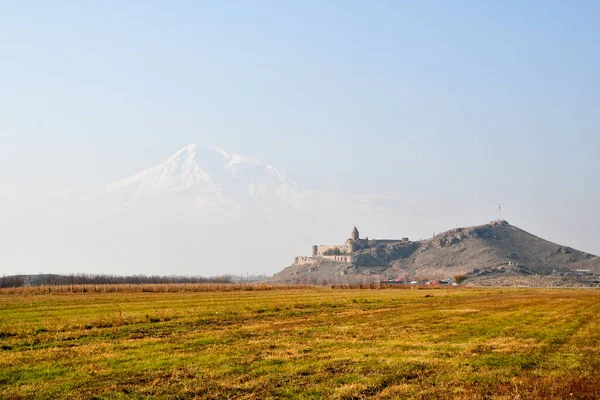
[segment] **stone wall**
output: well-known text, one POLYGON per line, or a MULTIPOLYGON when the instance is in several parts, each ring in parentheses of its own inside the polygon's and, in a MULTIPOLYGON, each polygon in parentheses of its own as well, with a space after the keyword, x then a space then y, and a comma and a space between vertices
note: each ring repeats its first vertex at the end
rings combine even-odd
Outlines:
POLYGON ((319 256, 321 257, 332 261, 341 262, 352 263, 353 259, 353 256, 349 254, 345 255, 343 254, 341 255, 323 256, 319 256))

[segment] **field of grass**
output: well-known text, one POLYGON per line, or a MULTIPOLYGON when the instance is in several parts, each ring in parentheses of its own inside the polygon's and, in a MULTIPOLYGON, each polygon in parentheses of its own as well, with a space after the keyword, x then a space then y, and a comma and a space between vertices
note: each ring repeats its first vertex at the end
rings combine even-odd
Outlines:
POLYGON ((455 398, 459 399, 600 398, 600 291, 563 289, 475 289, 451 288, 434 290, 298 288, 294 289, 191 292, 114 292, 54 293, 0 292, 0 399, 41 398, 332 398, 337 399, 370 398, 455 398))

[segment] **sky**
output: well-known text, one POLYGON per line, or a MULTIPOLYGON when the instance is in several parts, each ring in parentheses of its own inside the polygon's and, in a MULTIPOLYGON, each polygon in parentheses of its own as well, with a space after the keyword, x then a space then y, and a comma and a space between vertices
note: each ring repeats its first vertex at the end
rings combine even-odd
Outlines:
POLYGON ((255 158, 286 172, 303 187, 408 199, 419 206, 411 222, 397 221, 398 236, 419 236, 457 226, 484 223, 494 218, 499 202, 508 221, 552 241, 600 254, 600 218, 595 206, 600 203, 599 121, 600 95, 600 3, 593 1, 332 1, 272 1, 126 1, 3 1, 0 5, 0 204, 9 218, 21 204, 35 202, 49 193, 98 187, 126 177, 154 165, 190 143, 204 143, 255 158))

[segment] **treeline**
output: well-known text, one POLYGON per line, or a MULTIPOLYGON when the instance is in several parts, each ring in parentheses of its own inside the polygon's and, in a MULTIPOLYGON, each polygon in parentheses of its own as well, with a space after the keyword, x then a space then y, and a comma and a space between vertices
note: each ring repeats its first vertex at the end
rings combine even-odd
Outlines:
POLYGON ((214 283, 231 283, 231 276, 205 277, 183 276, 156 276, 134 275, 126 276, 112 275, 70 274, 72 275, 40 274, 38 275, 13 275, 0 277, 0 288, 10 288, 34 286, 75 285, 96 285, 119 284, 191 284, 214 283))

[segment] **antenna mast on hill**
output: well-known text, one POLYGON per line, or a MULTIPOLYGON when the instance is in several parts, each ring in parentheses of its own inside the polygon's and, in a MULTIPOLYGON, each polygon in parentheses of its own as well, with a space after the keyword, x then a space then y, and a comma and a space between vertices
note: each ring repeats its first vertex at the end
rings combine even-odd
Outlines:
POLYGON ((503 221, 501 219, 501 206, 499 203, 498 208, 498 222, 499 222, 503 221))

